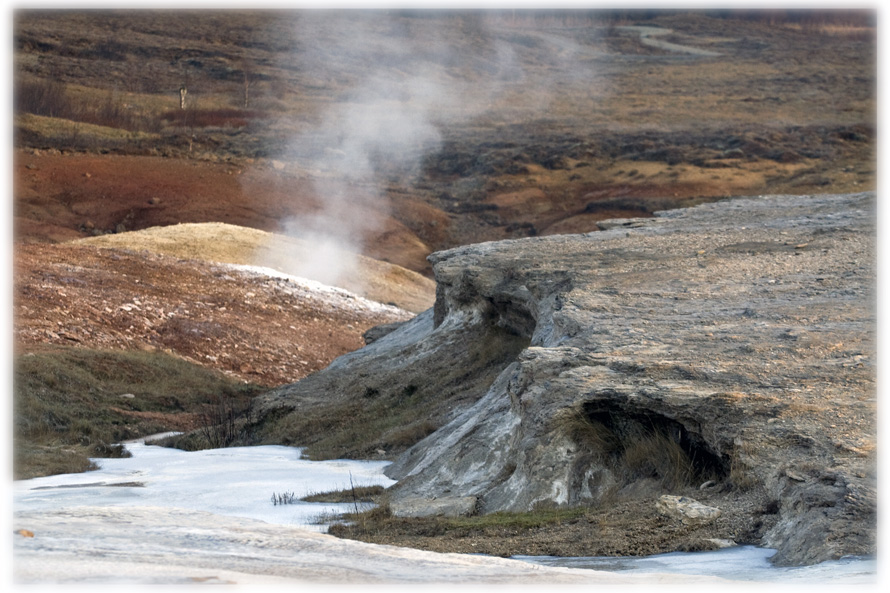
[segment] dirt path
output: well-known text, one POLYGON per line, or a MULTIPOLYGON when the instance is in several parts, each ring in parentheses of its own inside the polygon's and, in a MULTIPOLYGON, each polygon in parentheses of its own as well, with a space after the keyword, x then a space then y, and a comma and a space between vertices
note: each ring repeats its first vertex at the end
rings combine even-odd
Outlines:
POLYGON ((668 51, 706 57, 713 57, 720 56, 720 53, 689 46, 682 45, 661 40, 655 38, 675 33, 672 29, 657 27, 631 25, 627 26, 620 26, 615 28, 626 31, 639 33, 641 44, 668 51))

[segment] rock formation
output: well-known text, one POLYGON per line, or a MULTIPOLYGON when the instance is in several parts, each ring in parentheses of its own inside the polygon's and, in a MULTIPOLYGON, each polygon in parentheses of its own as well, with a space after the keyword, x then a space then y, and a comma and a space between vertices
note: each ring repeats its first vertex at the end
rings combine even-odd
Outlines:
POLYGON ((423 392, 420 407, 439 428, 401 455, 386 473, 400 482, 390 489, 395 506, 435 499, 437 508, 447 507, 445 499, 474 497, 477 512, 532 509, 539 505, 606 504, 628 498, 686 495, 726 513, 749 515, 758 543, 779 549, 774 561, 781 564, 808 564, 845 555, 874 553, 876 525, 875 400, 875 194, 772 196, 738 199, 661 213, 656 218, 611 220, 601 232, 470 245, 430 255, 438 285, 434 308, 303 381, 269 393, 260 414, 277 419, 361 395, 360 390, 423 392))

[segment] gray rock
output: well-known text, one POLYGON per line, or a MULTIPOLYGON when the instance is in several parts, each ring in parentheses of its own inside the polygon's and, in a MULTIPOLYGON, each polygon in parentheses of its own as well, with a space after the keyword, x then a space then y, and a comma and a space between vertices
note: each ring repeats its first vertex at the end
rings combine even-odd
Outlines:
POLYGON ((620 499, 684 494, 711 480, 707 501, 745 524, 762 525, 761 543, 778 549, 778 564, 809 564, 845 555, 875 553, 875 480, 875 194, 771 196, 729 200, 627 221, 600 232, 469 245, 430 255, 438 287, 434 309, 299 383, 276 390, 264 399, 260 415, 296 414, 355 396, 361 384, 403 386, 407 380, 423 386, 423 413, 442 427, 403 453, 386 471, 399 482, 391 488, 391 502, 442 497, 477 497, 479 513, 529 510, 538 505, 606 504, 620 499))
POLYGON ((396 501, 390 504, 390 510, 394 516, 403 517, 452 517, 469 516, 476 513, 478 499, 473 496, 462 497, 440 498, 435 499, 425 498, 409 498, 396 501))
POLYGON ((404 324, 404 322, 395 322, 393 323, 381 324, 370 328, 363 333, 362 336, 366 344, 370 344, 387 335, 404 324))
POLYGON ((703 541, 710 545, 711 549, 717 550, 718 549, 723 549, 737 546, 738 545, 735 541, 726 539, 718 538, 707 538, 703 541))
POLYGON ((704 505, 696 500, 682 496, 662 495, 656 503, 656 510, 661 514, 681 522, 686 525, 695 526, 701 526, 712 522, 718 518, 722 513, 719 508, 704 505))

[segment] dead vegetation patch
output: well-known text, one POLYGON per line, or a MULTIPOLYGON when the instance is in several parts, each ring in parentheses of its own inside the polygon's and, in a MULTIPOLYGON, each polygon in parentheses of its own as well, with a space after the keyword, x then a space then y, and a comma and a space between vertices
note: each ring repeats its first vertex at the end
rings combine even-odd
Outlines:
POLYGON ((205 369, 168 354, 156 352, 98 350, 72 346, 40 346, 18 355, 14 364, 14 473, 16 480, 52 474, 80 472, 93 468, 89 457, 111 457, 125 455, 121 442, 158 433, 197 427, 196 417, 207 399, 216 397, 226 401, 247 401, 259 392, 258 386, 234 380, 216 371, 205 369))
MULTIPOLYGON (((740 544, 755 543, 778 520, 777 510, 757 495, 739 498, 722 504, 756 509, 757 521, 750 523, 739 514, 725 513, 710 525, 695 527, 672 521, 656 513, 654 499, 640 499, 609 503, 603 506, 542 508, 527 512, 505 513, 453 518, 402 518, 393 516, 385 505, 385 493, 375 501, 381 505, 365 513, 344 515, 345 522, 333 524, 328 532, 339 537, 379 544, 403 546, 445 553, 482 554, 505 557, 518 555, 587 556, 642 556, 678 551, 700 551, 717 549, 719 539, 734 541, 740 544)), ((707 499, 697 491, 691 495, 706 503, 707 499)))
POLYGON ((287 280, 260 275, 247 275, 198 260, 186 260, 148 252, 66 244, 20 246, 16 249, 15 304, 15 340, 23 349, 42 344, 75 345, 86 348, 165 352, 247 381, 270 386, 291 382, 321 368, 340 355, 363 346, 362 332, 377 324, 408 319, 412 314, 382 307, 362 308, 355 299, 343 299, 339 305, 325 296, 318 297, 287 280))

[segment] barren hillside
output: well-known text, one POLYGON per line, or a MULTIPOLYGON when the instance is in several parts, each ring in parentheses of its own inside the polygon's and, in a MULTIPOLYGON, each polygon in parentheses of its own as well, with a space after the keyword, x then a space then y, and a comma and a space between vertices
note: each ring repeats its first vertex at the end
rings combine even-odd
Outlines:
POLYGON ((82 348, 161 351, 174 353, 203 366, 220 369, 242 379, 269 386, 296 380, 324 367, 337 356, 363 346, 361 334, 374 325, 408 319, 411 313, 360 298, 347 292, 243 267, 220 265, 145 252, 69 245, 23 245, 17 252, 16 287, 16 343, 24 352, 43 344, 76 345, 82 348))

